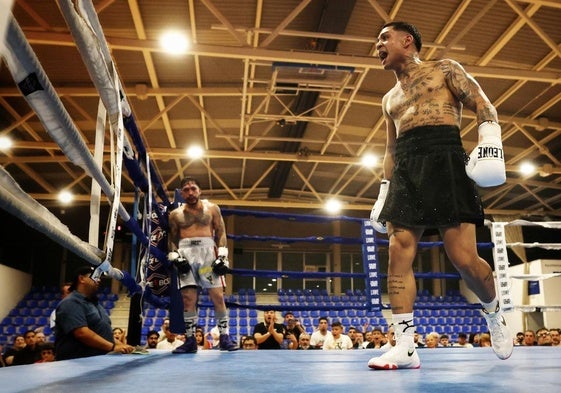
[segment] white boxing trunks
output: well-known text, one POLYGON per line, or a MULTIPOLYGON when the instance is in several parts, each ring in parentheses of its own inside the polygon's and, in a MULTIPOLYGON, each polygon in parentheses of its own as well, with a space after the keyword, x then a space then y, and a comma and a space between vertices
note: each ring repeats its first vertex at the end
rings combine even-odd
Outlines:
POLYGON ((179 274, 179 284, 181 289, 190 286, 199 286, 202 288, 210 288, 225 287, 225 282, 223 276, 215 275, 212 269, 212 263, 217 259, 217 253, 214 239, 210 237, 196 237, 194 238, 185 238, 180 240, 178 246, 178 253, 187 260, 191 268, 188 274, 179 274))

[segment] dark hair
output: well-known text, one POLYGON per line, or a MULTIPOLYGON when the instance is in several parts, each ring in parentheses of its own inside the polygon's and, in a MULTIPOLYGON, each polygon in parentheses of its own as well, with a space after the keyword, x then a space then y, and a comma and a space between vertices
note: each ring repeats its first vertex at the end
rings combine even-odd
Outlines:
POLYGON ((147 333, 146 337, 148 338, 152 335, 155 335, 159 337, 159 333, 155 330, 151 330, 147 333))
POLYGON ((412 24, 406 22, 398 21, 394 21, 385 24, 382 28, 389 27, 393 27, 394 30, 399 31, 407 32, 412 36, 414 40, 415 46, 418 52, 420 52, 422 47, 422 39, 421 34, 416 27, 412 24))
POLYGON ((200 185, 199 183, 195 178, 188 176, 184 178, 183 178, 180 183, 180 188, 183 188, 187 183, 191 182, 195 183, 200 189, 200 185))

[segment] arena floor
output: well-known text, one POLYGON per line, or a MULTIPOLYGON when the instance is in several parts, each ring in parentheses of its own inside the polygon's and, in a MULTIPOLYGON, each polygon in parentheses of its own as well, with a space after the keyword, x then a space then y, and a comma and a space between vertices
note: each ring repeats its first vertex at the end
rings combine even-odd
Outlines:
POLYGON ((490 348, 463 349, 459 348, 420 349, 422 368, 414 370, 375 371, 367 367, 368 358, 381 354, 379 350, 333 351, 250 351, 224 352, 209 350, 189 355, 174 355, 168 352, 156 351, 146 355, 111 355, 26 366, 19 366, 0 369, 1 392, 8 392, 111 392, 127 393, 162 392, 344 392, 348 393, 369 392, 477 392, 493 393, 506 392, 559 392, 561 388, 560 378, 561 348, 543 347, 516 347, 511 358, 505 361, 498 360, 490 348))

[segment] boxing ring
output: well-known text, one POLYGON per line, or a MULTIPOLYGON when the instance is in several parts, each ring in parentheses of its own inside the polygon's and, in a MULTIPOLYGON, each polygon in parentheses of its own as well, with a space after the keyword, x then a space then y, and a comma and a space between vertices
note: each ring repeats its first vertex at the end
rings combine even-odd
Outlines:
POLYGON ((196 354, 178 355, 156 350, 146 355, 110 355, 40 364, 0 369, 3 391, 10 393, 58 393, 91 391, 98 392, 143 393, 163 391, 176 392, 319 392, 427 392, 438 393, 461 392, 526 393, 530 391, 553 393, 559 391, 559 363, 561 359, 561 349, 548 347, 515 347, 513 354, 508 361, 498 360, 490 348, 452 348, 418 349, 422 364, 419 370, 374 371, 366 366, 369 358, 380 354, 380 350, 371 349, 347 351, 296 351, 284 350, 223 352, 216 350, 200 351, 196 354))
MULTIPOLYGON (((473 392, 526 392, 531 389, 547 392, 558 391, 560 349, 546 347, 517 347, 508 361, 499 361, 490 348, 443 348, 419 350, 422 366, 419 370, 374 371, 367 368, 369 358, 379 355, 379 350, 331 351, 240 351, 229 353, 211 350, 189 355, 179 355, 158 351, 135 355, 111 355, 0 369, 3 392, 63 392, 92 390, 96 392, 152 392, 159 389, 200 392, 223 390, 229 392, 297 391, 302 392, 337 391, 369 392, 380 389, 417 392, 447 392, 455 388, 473 392)), ((99 266, 126 287, 132 296, 142 293, 143 299, 171 308, 172 299, 167 302, 146 291, 148 276, 130 274, 111 267, 112 237, 118 214, 146 250, 144 258, 160 261, 166 269, 170 267, 165 252, 152 240, 159 235, 153 225, 155 216, 163 226, 166 218, 152 205, 157 195, 166 206, 171 205, 157 173, 149 159, 114 68, 99 22, 85 1, 78 17, 70 1, 59 0, 59 5, 72 31, 107 113, 100 110, 100 117, 110 117, 116 140, 116 174, 120 175, 121 159, 136 187, 146 195, 146 211, 141 226, 134 218, 138 212, 128 213, 120 203, 120 181, 107 181, 96 158, 91 156, 15 21, 11 18, 8 28, 7 63, 20 89, 51 135, 71 161, 82 168, 98 184, 99 190, 92 190, 92 200, 99 200, 100 189, 113 204, 105 252, 73 236, 63 224, 24 192, 2 167, 0 173, 0 207, 24 219, 34 228, 44 233, 94 266, 99 266), (124 135, 125 128, 137 152, 124 135)), ((279 239, 252 239, 265 241, 300 242, 306 241, 337 242, 351 241, 362 244, 364 273, 262 271, 258 272, 232 268, 233 275, 259 274, 282 277, 349 277, 366 279, 367 300, 355 309, 378 310, 389 308, 382 303, 379 281, 385 274, 378 272, 377 247, 387 245, 387 241, 377 238, 366 220, 358 220, 362 226, 362 239, 319 238, 279 239)), ((501 303, 504 308, 515 308, 509 297, 506 250, 505 225, 526 225, 525 223, 492 223, 493 243, 480 246, 492 247, 501 303)), ((228 302, 229 307, 284 310, 335 309, 333 305, 252 305, 228 302)), ((428 273, 417 277, 432 278, 458 278, 439 273, 428 273)), ((421 243, 420 247, 441 246, 439 242, 421 243)), ((243 241, 247 239, 229 235, 230 240, 243 241)), ((519 279, 536 279, 520 275, 519 279)), ((480 307, 474 304, 466 308, 480 307)))

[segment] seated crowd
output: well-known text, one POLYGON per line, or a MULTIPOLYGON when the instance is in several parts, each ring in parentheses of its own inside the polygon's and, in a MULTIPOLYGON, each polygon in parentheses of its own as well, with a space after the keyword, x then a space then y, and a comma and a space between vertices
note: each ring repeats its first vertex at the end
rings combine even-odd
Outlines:
MULTIPOLYGON (((333 350, 374 349, 389 350, 395 343, 392 325, 385 329, 378 327, 370 327, 367 322, 363 326, 346 328, 337 318, 319 317, 313 331, 309 331, 296 319, 293 312, 285 312, 283 320, 278 321, 277 310, 268 310, 263 312, 263 321, 255 324, 251 333, 240 337, 238 346, 243 350, 283 349, 290 350, 333 350)), ((109 317, 104 321, 108 327, 104 332, 97 333, 98 338, 92 346, 97 352, 81 355, 79 342, 72 344, 78 353, 74 357, 88 356, 113 352, 128 353, 135 351, 165 350, 172 351, 184 343, 185 336, 171 332, 169 328, 169 319, 164 319, 159 331, 149 330, 144 338, 146 346, 134 348, 127 344, 126 331, 118 327, 112 328, 112 334, 109 317)), ((24 334, 14 336, 12 347, 4 348, 0 345, 0 367, 49 362, 64 358, 56 356, 59 343, 48 342, 42 327, 26 330, 24 334)), ((452 342, 448 334, 440 334, 435 331, 424 335, 415 333, 415 343, 418 348, 461 347, 467 348, 491 346, 490 337, 487 332, 458 333, 456 342, 452 342)), ((544 327, 534 331, 530 329, 517 333, 514 344, 518 346, 560 346, 560 328, 548 329, 544 327)), ((91 271, 87 268, 76 275, 69 292, 69 284, 64 284, 62 298, 70 297, 65 302, 71 305, 83 298, 91 284, 91 271), (69 295, 76 288, 76 294, 69 295)), ((199 351, 218 348, 219 332, 216 326, 206 332, 202 326, 196 328, 195 336, 199 351)), ((52 315, 50 327, 54 326, 55 320, 59 315, 57 307, 57 313, 52 315)), ((93 286, 91 290, 94 295, 95 291, 93 286)), ((90 304, 86 307, 97 307, 90 304)))

